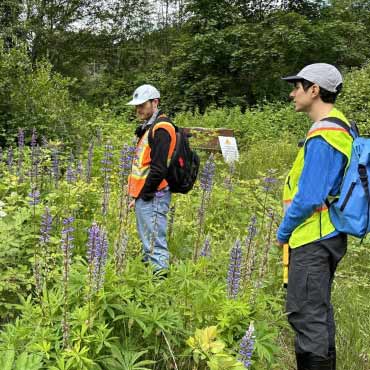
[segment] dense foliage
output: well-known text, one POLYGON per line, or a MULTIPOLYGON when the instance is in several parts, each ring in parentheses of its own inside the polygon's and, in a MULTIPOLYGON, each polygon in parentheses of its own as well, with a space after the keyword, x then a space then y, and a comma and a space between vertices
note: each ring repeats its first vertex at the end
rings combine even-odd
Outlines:
POLYGON ((123 104, 136 86, 144 82, 151 82, 159 87, 166 99, 166 107, 171 112, 198 108, 202 113, 209 106, 240 106, 242 110, 265 99, 280 100, 286 98, 287 87, 280 80, 281 75, 293 73, 308 63, 319 61, 336 64, 343 70, 362 66, 370 56, 370 45, 368 37, 370 25, 370 2, 363 0, 301 1, 291 0, 278 1, 252 0, 245 1, 231 0, 214 1, 194 0, 164 0, 153 2, 148 0, 132 1, 103 0, 99 1, 81 0, 48 2, 13 0, 4 0, 0 5, 0 35, 7 51, 24 44, 30 59, 30 63, 35 66, 45 59, 51 63, 53 70, 65 76, 76 78, 72 91, 75 96, 82 97, 94 105, 110 104, 116 111, 123 111, 123 104))

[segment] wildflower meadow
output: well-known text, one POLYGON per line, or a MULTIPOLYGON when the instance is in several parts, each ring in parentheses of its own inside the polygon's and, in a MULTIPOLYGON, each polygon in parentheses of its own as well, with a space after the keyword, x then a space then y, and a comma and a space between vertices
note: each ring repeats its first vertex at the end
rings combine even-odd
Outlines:
MULTIPOLYGON (((276 245, 276 231, 282 217, 282 184, 311 123, 304 115, 295 112, 288 100, 289 88, 279 78, 317 60, 341 64, 345 85, 336 105, 349 119, 355 120, 365 136, 370 129, 369 5, 364 1, 168 1, 26 1, 5 0, 0 5, 0 370, 295 370, 293 333, 286 319, 281 248, 276 245), (161 91, 161 106, 179 128, 231 129, 238 143, 239 160, 226 163, 219 149, 203 150, 202 137, 189 138, 202 163, 194 189, 187 194, 173 194, 168 217, 169 270, 167 276, 155 274, 151 265, 142 262, 142 249, 128 195, 128 181, 136 145, 135 128, 138 123, 133 110, 126 106, 135 88, 146 82, 154 85, 161 91), (153 2, 162 4, 162 14, 154 20, 153 2), (251 13, 258 2, 258 11, 251 13)), ((347 254, 337 269, 332 292, 336 319, 337 362, 339 370, 370 370, 370 239, 349 238, 347 254)))
MULTIPOLYGON (((275 232, 281 218, 280 194, 284 171, 294 157, 297 148, 286 139, 284 157, 277 150, 272 153, 270 140, 262 140, 241 148, 241 158, 231 166, 225 162, 220 153, 199 152, 202 159, 201 170, 195 188, 187 195, 175 194, 170 213, 168 234, 171 256, 171 265, 167 279, 153 275, 152 267, 141 262, 141 246, 136 233, 134 213, 128 208, 127 181, 134 153, 133 126, 117 119, 111 119, 108 129, 99 130, 84 143, 69 144, 39 136, 36 129, 29 131, 19 129, 18 136, 9 141, 16 144, 2 149, 1 186, 0 248, 2 271, 0 303, 0 363, 3 369, 212 369, 293 369, 292 338, 284 313, 285 290, 282 286, 282 269, 281 250, 275 244, 275 232), (266 159, 260 167, 254 161, 255 151, 266 159)), ((355 343, 362 356, 360 369, 367 369, 366 335, 355 323, 350 328, 339 319, 339 340, 344 349, 354 332, 360 337, 355 343)), ((354 281, 345 279, 351 267, 338 271, 338 284, 347 285, 354 281)), ((358 262, 365 251, 364 244, 350 252, 358 262)), ((368 287, 364 283, 357 287, 359 300, 368 287)), ((339 315, 346 315, 339 304, 339 315)), ((345 359, 349 352, 344 350, 341 356, 345 359)), ((337 302, 345 297, 337 295, 337 302)))

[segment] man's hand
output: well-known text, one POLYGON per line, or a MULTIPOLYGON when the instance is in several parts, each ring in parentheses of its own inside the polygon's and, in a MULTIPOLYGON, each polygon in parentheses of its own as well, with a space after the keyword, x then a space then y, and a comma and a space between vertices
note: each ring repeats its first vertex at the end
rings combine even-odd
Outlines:
POLYGON ((277 239, 276 241, 278 246, 281 247, 285 246, 283 245, 287 243, 281 241, 277 239))
POLYGON ((135 203, 136 199, 132 199, 134 200, 131 200, 128 207, 130 208, 128 209, 133 209, 135 207, 135 203))

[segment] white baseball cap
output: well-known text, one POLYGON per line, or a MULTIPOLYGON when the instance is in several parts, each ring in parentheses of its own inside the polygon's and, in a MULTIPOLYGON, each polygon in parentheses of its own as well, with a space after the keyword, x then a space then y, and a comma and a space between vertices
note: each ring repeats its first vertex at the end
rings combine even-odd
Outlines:
POLYGON ((336 93, 339 85, 343 83, 343 79, 341 74, 335 66, 325 63, 314 63, 316 64, 311 64, 303 68, 297 75, 284 77, 282 79, 286 81, 291 82, 298 81, 303 79, 316 84, 326 90, 330 92, 336 93))
POLYGON ((127 103, 127 105, 139 105, 144 103, 149 100, 154 99, 159 99, 160 97, 160 92, 153 86, 148 84, 144 84, 137 88, 134 93, 133 96, 132 100, 127 103))

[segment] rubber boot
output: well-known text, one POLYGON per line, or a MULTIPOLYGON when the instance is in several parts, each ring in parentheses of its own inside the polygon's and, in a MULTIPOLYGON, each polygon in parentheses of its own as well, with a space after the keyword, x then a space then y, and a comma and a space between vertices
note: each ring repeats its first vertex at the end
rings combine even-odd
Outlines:
POLYGON ((333 360, 330 358, 325 358, 318 356, 316 356, 311 354, 308 356, 303 358, 303 370, 332 370, 333 368, 333 360))
POLYGON ((331 359, 332 363, 332 365, 331 370, 336 370, 336 351, 335 347, 329 347, 329 358, 331 359))

